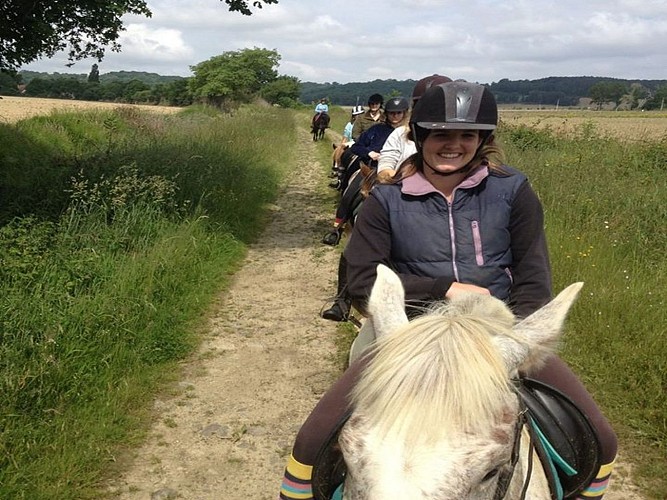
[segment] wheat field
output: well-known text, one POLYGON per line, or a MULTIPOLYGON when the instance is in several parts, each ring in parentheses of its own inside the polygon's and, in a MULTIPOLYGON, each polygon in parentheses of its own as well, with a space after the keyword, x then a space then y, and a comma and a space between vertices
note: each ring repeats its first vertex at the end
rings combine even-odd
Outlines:
POLYGON ((130 106, 155 112, 166 113, 172 113, 176 112, 181 108, 163 106, 126 104, 116 103, 82 101, 76 100, 37 98, 9 96, 2 96, 0 99, 0 123, 14 123, 20 120, 34 116, 41 115, 46 115, 56 110, 66 110, 71 111, 84 110, 98 108, 114 108, 122 106, 130 106))
POLYGON ((588 132, 593 132, 597 135, 627 141, 650 141, 667 139, 667 112, 615 111, 567 110, 520 110, 500 109, 500 117, 503 122, 512 125, 523 125, 539 128, 548 128, 557 134, 571 136, 588 132))

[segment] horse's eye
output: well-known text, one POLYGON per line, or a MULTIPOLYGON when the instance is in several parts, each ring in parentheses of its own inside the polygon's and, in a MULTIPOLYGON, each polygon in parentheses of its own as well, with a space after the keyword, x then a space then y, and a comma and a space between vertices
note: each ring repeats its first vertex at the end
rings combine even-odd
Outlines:
POLYGON ((483 482, 488 481, 495 477, 499 472, 499 468, 497 468, 490 471, 484 476, 482 480, 483 482))

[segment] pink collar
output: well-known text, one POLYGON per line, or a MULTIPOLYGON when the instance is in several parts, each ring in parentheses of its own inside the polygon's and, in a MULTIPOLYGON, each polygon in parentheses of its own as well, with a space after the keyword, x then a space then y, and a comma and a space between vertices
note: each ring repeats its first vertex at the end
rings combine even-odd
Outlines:
MULTIPOLYGON (((414 174, 406 178, 401 181, 401 192, 406 194, 418 196, 434 192, 440 193, 428 180, 421 171, 414 174)), ((464 189, 473 187, 479 185, 489 174, 487 165, 480 165, 471 172, 455 189, 464 189)))

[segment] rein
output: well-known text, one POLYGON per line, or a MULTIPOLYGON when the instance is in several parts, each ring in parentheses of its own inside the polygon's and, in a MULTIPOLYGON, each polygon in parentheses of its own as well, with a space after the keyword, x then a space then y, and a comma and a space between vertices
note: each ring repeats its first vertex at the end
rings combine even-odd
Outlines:
MULTIPOLYGON (((520 457, 521 439, 523 427, 527 424, 527 416, 526 418, 527 409, 521 397, 517 395, 519 400, 521 410, 515 425, 515 434, 512 453, 510 463, 512 467, 500 474, 496 490, 493 499, 498 500, 504 499, 514 474, 516 466, 520 457)), ((529 435, 528 465, 521 493, 520 500, 525 500, 532 472, 533 460, 533 441, 529 435)))

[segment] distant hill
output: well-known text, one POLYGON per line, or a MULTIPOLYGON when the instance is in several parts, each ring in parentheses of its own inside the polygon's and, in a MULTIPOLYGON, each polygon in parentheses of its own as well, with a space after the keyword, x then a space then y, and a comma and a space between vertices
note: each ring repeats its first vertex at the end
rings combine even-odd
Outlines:
MULTIPOLYGON (((586 76, 576 77, 550 77, 534 80, 516 80, 502 79, 497 82, 487 84, 500 104, 517 104, 553 106, 578 106, 582 98, 590 97, 590 88, 598 82, 616 82, 625 84, 628 88, 632 85, 639 85, 645 89, 648 96, 652 95, 658 87, 667 86, 667 80, 633 80, 586 76)), ((377 79, 369 82, 327 83, 301 82, 300 101, 306 104, 313 104, 323 97, 328 98, 331 103, 337 105, 352 106, 358 104, 366 106, 369 95, 378 93, 387 98, 394 96, 403 96, 409 99, 416 80, 377 79)), ((126 83, 136 79, 151 87, 186 79, 186 77, 161 75, 153 73, 130 71, 120 71, 100 74, 100 84, 116 82, 126 83)), ((85 83, 89 74, 47 73, 28 71, 19 72, 25 85, 35 78, 45 79, 61 79, 72 78, 85 83)))
MULTIPOLYGON (((650 91, 654 91, 660 86, 667 85, 667 80, 626 80, 602 77, 583 76, 579 77, 551 77, 534 80, 514 80, 504 79, 488 85, 499 103, 519 103, 535 105, 577 106, 581 98, 588 97, 591 86, 600 82, 620 82, 629 85, 638 83, 650 91)), ((376 80, 371 82, 356 82, 344 84, 302 82, 301 101, 305 103, 313 103, 325 96, 334 104, 351 106, 357 104, 365 105, 369 96, 374 93, 379 93, 387 97, 391 95, 401 95, 409 98, 416 82, 412 80, 399 81, 395 80, 376 80)))
MULTIPOLYGON (((138 80, 150 86, 158 84, 163 84, 185 78, 178 76, 165 76, 154 73, 130 71, 120 71, 116 72, 111 72, 100 74, 100 83, 121 82, 128 82, 134 80, 138 80)), ((88 73, 83 74, 63 73, 49 73, 29 71, 19 71, 24 84, 28 84, 32 80, 36 78, 45 79, 73 78, 80 81, 87 81, 88 73)))
POLYGON ((336 83, 325 83, 301 82, 301 101, 304 103, 313 103, 324 97, 328 98, 331 103, 339 105, 346 105, 350 106, 358 104, 366 106, 368 97, 374 93, 378 93, 386 97, 391 96, 402 96, 407 98, 411 97, 412 89, 417 81, 409 80, 400 81, 392 79, 388 80, 378 80, 380 79, 369 82, 355 82, 344 84, 336 83))

